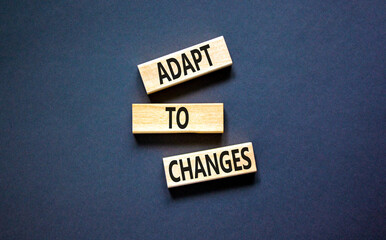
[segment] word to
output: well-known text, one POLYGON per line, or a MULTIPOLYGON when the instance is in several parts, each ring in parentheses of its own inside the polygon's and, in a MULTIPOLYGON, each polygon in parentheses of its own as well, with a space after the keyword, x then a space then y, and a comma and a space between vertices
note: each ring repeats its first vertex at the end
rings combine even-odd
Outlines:
POLYGON ((222 103, 187 104, 132 104, 132 130, 134 134, 151 133, 223 133, 224 127, 224 108, 222 103))

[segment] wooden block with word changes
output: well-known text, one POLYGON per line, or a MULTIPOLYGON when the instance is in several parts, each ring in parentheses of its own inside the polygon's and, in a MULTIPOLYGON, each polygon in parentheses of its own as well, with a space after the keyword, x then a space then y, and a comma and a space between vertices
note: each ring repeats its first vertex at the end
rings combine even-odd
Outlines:
POLYGON ((244 174, 256 172, 257 170, 252 143, 246 143, 197 152, 168 157, 163 158, 163 161, 167 184, 168 188, 171 188, 196 183, 244 174))
POLYGON ((224 125, 224 114, 223 103, 186 104, 182 104, 132 104, 132 130, 134 134, 149 133, 223 133, 224 125))
POLYGON ((169 87, 226 67, 232 65, 232 61, 227 46, 223 37, 222 36, 196 45, 156 59, 150 61, 139 65, 138 68, 144 84, 147 94, 150 94, 169 87))

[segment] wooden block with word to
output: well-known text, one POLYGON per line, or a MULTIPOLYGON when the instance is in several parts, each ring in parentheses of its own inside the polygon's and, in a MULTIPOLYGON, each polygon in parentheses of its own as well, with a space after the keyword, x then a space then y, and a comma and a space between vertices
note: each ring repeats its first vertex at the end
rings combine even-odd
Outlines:
POLYGON ((178 103, 180 104, 132 104, 132 130, 134 134, 149 133, 223 133, 224 125, 224 116, 223 103, 185 104, 178 103))
POLYGON ((147 94, 150 94, 169 87, 226 67, 232 65, 232 60, 223 37, 222 36, 196 45, 156 59, 150 61, 139 65, 138 68, 144 84, 147 94))
POLYGON ((164 169, 168 188, 171 188, 196 183, 244 174, 256 172, 257 170, 253 149, 252 142, 245 143, 213 149, 163 158, 164 169))

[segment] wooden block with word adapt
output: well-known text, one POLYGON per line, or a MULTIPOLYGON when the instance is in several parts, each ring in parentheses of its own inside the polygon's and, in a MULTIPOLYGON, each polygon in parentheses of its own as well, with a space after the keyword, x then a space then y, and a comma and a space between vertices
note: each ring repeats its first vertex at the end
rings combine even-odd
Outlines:
POLYGON ((223 133, 224 125, 224 114, 223 103, 186 104, 182 104, 132 104, 132 130, 134 134, 151 133, 223 133))
POLYGON ((138 68, 144 84, 147 94, 150 94, 169 87, 226 67, 232 65, 232 61, 227 46, 223 37, 222 36, 196 45, 156 59, 150 61, 139 65, 138 68))
POLYGON ((163 158, 163 161, 167 184, 168 188, 170 188, 217 179, 256 172, 257 170, 253 149, 252 142, 245 143, 213 149, 163 158))

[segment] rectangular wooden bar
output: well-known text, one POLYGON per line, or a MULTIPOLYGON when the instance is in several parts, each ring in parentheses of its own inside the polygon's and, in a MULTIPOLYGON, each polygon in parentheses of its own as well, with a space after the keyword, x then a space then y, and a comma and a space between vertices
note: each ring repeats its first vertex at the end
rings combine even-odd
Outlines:
POLYGON ((163 158, 164 169, 168 188, 170 188, 212 180, 250 173, 256 172, 257 170, 252 143, 246 143, 229 146, 208 150, 185 154, 163 158))
POLYGON ((138 68, 147 93, 150 94, 169 87, 226 67, 232 65, 232 60, 223 36, 216 38, 196 45, 156 59, 150 61, 139 65, 138 68))
POLYGON ((153 133, 223 133, 224 127, 224 112, 223 103, 206 103, 188 104, 180 103, 176 104, 132 104, 132 130, 134 134, 153 133))

